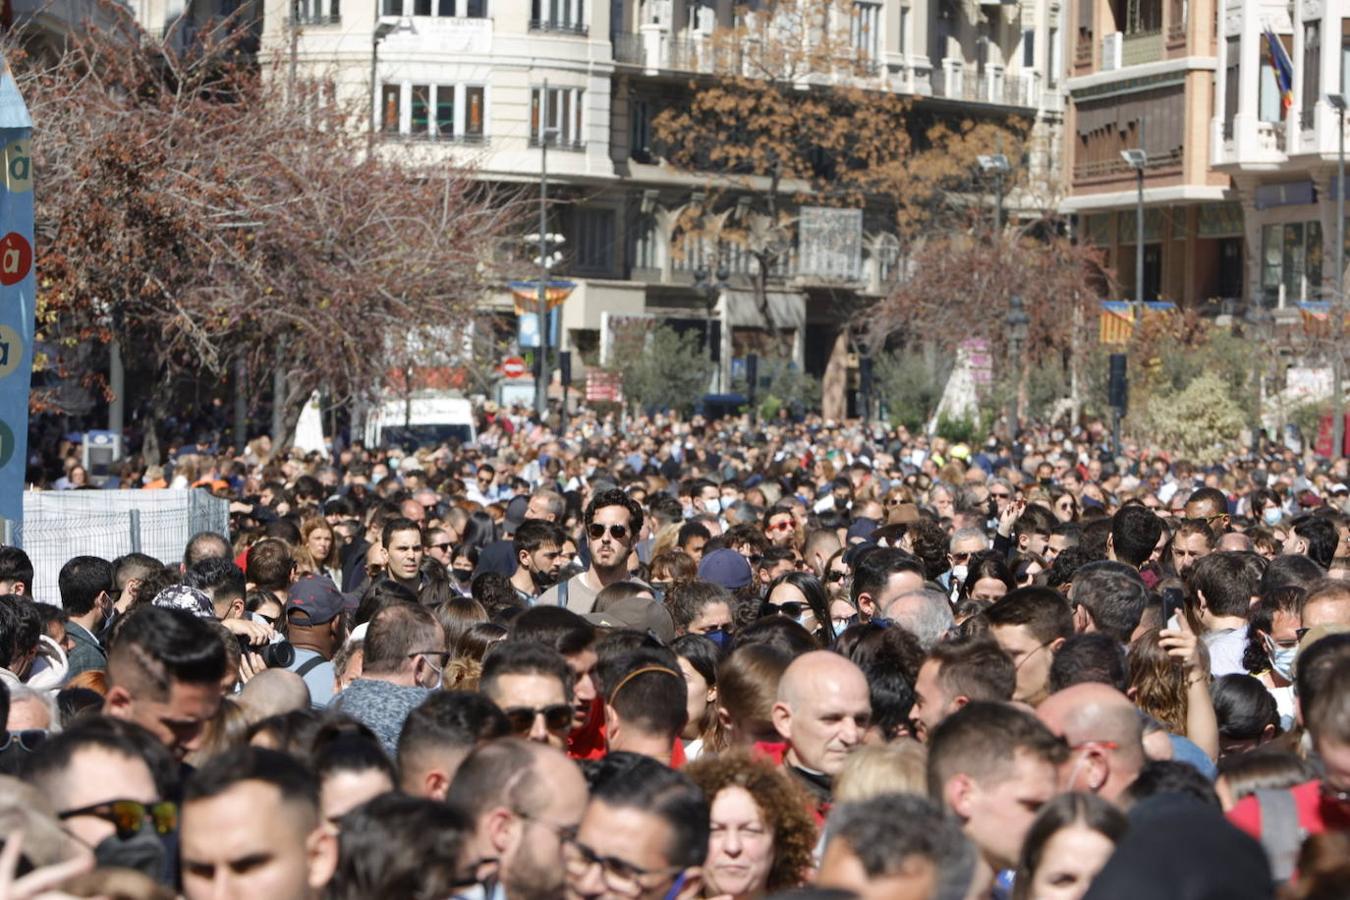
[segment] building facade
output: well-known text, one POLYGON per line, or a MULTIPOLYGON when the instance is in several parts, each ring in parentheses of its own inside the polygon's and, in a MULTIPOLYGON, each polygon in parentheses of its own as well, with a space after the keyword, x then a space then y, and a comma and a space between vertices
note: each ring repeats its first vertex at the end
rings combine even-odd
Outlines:
POLYGON ((1291 315, 1297 304, 1333 299, 1335 290, 1337 170, 1343 118, 1328 97, 1346 93, 1345 53, 1350 52, 1350 35, 1338 0, 1305 0, 1290 5, 1220 0, 1218 18, 1221 34, 1214 114, 1210 125, 1213 167, 1231 175, 1245 224, 1247 301, 1291 315), (1270 60, 1268 31, 1283 44, 1293 64, 1292 102, 1285 106, 1270 60))
POLYGON ((1117 278, 1119 296, 1136 296, 1136 256, 1142 243, 1144 299, 1169 301, 1201 309, 1217 307, 1242 293, 1242 219, 1225 174, 1211 170, 1210 143, 1216 72, 1220 67, 1214 24, 1215 0, 1075 0, 1070 7, 1072 50, 1069 64, 1065 159, 1069 195, 1061 209, 1078 215, 1079 237, 1104 249, 1117 278), (1122 156, 1122 151, 1139 149, 1147 155, 1143 170, 1144 239, 1138 240, 1139 173, 1122 156))
MULTIPOLYGON (((566 236, 556 274, 576 284, 561 312, 561 345, 583 360, 603 360, 612 324, 626 317, 655 317, 710 335, 720 374, 712 387, 731 388, 733 361, 757 350, 765 332, 780 335, 795 364, 826 383, 826 411, 840 416, 852 354, 846 318, 857 304, 881 293, 895 273, 896 239, 883 216, 838 217, 795 209, 803 223, 813 215, 829 228, 852 230, 842 248, 811 245, 804 224, 768 270, 769 289, 760 297, 750 290, 758 261, 742 244, 717 239, 721 224, 746 225, 757 186, 741 183, 745 198, 717 216, 701 211, 708 178, 669 167, 654 147, 652 121, 663 107, 686 102, 691 81, 725 72, 717 36, 745 21, 729 0, 612 0, 345 0, 266 0, 262 28, 263 63, 289 60, 301 77, 330 79, 341 96, 368 104, 376 151, 418 166, 453 161, 473 165, 479 178, 528 186, 541 179, 540 119, 549 132, 550 230, 566 236), (717 226, 684 235, 690 217, 717 226)), ((999 4, 960 0, 857 0, 841 19, 856 58, 850 78, 870 90, 904 93, 958 118, 1020 118, 1034 135, 1028 165, 1043 195, 1057 181, 1063 113, 1061 71, 1065 11, 1057 0, 999 4)), ((509 311, 512 303, 505 289, 488 304, 509 311)), ((519 279, 536 277, 523 253, 519 279)))

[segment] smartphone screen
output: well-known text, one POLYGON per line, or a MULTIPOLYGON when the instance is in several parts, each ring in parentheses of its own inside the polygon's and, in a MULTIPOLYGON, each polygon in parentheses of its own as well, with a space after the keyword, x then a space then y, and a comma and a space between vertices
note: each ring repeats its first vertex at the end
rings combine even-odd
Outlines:
POLYGON ((1183 591, 1179 588, 1167 588, 1162 592, 1163 616, 1164 628, 1172 620, 1173 616, 1181 613, 1184 597, 1183 591))

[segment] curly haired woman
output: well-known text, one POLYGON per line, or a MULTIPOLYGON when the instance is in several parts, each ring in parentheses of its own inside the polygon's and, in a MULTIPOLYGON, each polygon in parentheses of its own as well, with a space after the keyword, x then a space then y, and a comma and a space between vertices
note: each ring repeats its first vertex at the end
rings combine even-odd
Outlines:
POLYGON ((684 770, 709 799, 711 811, 709 853, 703 870, 707 895, 739 899, 760 897, 802 885, 808 874, 817 835, 806 796, 780 769, 743 751, 732 751, 698 760, 684 770))

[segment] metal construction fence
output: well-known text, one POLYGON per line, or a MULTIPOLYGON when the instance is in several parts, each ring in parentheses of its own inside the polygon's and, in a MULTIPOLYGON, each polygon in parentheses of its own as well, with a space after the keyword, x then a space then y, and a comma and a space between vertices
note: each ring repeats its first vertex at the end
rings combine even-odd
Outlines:
POLYGON ((91 555, 110 560, 130 552, 142 552, 170 566, 179 563, 190 536, 208 530, 228 536, 228 502, 200 489, 187 490, 89 490, 29 492, 24 495, 24 520, 21 526, 4 519, 4 543, 23 548, 34 565, 34 595, 37 600, 59 605, 58 575, 62 566, 74 556, 91 555))

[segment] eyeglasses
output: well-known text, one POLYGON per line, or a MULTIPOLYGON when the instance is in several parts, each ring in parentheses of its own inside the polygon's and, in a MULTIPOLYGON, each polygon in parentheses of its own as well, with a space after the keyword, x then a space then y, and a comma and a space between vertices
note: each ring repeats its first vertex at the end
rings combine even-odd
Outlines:
POLYGON ((958 564, 967 563, 972 555, 970 552, 962 552, 958 553, 954 552, 949 554, 953 562, 958 564))
POLYGON ((1012 494, 1004 492, 991 492, 990 496, 995 499, 1010 499, 1012 494))
POLYGON ((572 879, 582 879, 596 865, 600 866, 604 884, 611 892, 626 896, 636 896, 653 886, 649 883, 644 885, 644 880, 657 876, 669 877, 681 871, 683 867, 673 866, 657 870, 647 870, 619 858, 603 856, 574 838, 563 842, 563 864, 567 876, 572 879))
POLYGON ((825 580, 831 583, 844 581, 848 576, 848 571, 840 570, 835 569, 827 572, 825 576, 825 580))
POLYGON ((118 838, 127 840, 141 831, 148 820, 159 835, 167 835, 178 827, 178 806, 171 802, 162 802, 149 805, 130 800, 113 800, 102 803, 58 813, 58 819, 65 820, 79 816, 92 816, 114 824, 118 838))
POLYGON ((22 751, 30 753, 35 752, 48 737, 48 732, 40 729, 27 729, 7 733, 4 743, 0 745, 0 752, 6 751, 13 745, 17 745, 22 751))
POLYGON ((449 651, 441 650, 423 650, 410 653, 405 657, 411 659, 418 656, 429 657, 439 657, 443 666, 453 656, 449 651))
POLYGON ((574 712, 572 706, 564 704, 559 704, 542 707, 512 707, 503 710, 512 733, 516 735, 527 735, 532 729, 537 717, 542 716, 547 730, 554 733, 565 733, 571 730, 574 712))
POLYGON ((780 604, 775 604, 765 601, 764 605, 761 611, 762 615, 767 615, 780 614, 795 619, 799 617, 804 611, 810 609, 807 604, 797 601, 790 601, 780 604))
POLYGON ((448 552, 452 545, 452 544, 448 542, 438 543, 429 545, 427 549, 448 552))
POLYGON ((789 531, 793 530, 794 526, 793 522, 789 520, 785 521, 781 521, 769 524, 767 530, 772 532, 783 531, 789 531))
POLYGON ((588 534, 592 540, 600 540, 605 537, 606 532, 617 541, 625 541, 629 534, 629 530, 626 525, 618 524, 613 524, 607 527, 601 523, 593 523, 588 526, 588 534))

